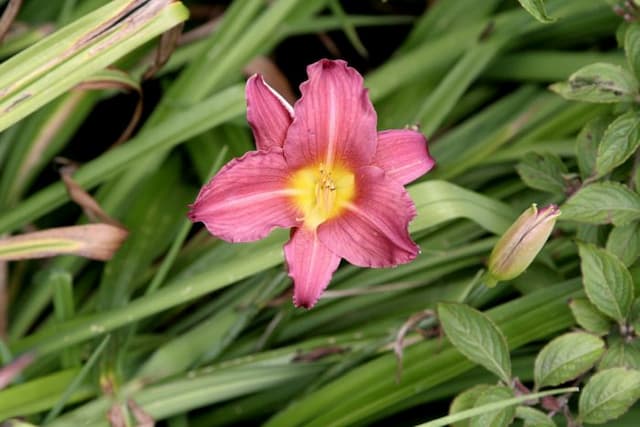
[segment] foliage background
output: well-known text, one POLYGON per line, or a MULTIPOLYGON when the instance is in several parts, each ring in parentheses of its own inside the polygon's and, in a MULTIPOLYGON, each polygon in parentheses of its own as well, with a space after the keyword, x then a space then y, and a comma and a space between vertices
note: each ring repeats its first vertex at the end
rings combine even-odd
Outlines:
POLYGON ((143 0, 2 1, 11 28, 0 47, 0 231, 7 235, 97 221, 124 225, 130 234, 111 260, 99 262, 73 256, 23 259, 77 251, 100 236, 70 242, 64 233, 46 241, 38 237, 19 245, 0 240, 0 359, 5 367, 0 378, 0 419, 12 425, 137 425, 154 420, 168 426, 264 425, 279 426, 415 425, 466 410, 476 408, 474 415, 455 425, 572 425, 616 420, 614 425, 638 425, 640 410, 634 403, 640 395, 640 347, 638 340, 640 265, 638 135, 638 62, 635 2, 566 1, 542 1, 462 0, 435 1, 237 0, 230 2, 143 0), (260 71, 279 89, 294 98, 306 65, 322 57, 344 57, 363 74, 378 113, 380 129, 418 125, 428 138, 438 168, 409 188, 419 212, 410 229, 423 250, 416 262, 390 270, 363 270, 343 264, 317 308, 307 312, 292 307, 280 251, 287 233, 277 232, 260 243, 231 245, 212 238, 184 217, 201 184, 226 161, 254 147, 244 116, 243 84, 247 74, 260 71), (483 269, 493 245, 520 213, 533 203, 560 203, 563 213, 553 236, 524 276, 492 288, 483 285, 483 269), (165 32, 184 21, 184 34, 165 64, 157 46, 170 47, 175 32, 165 32), (508 399, 540 389, 560 394, 539 401, 526 396, 516 405, 508 399), (91 208, 86 193, 68 191, 69 187, 89 191, 105 212, 91 208), (9 20, 10 7, 21 4, 17 18, 9 20), (583 387, 579 393, 557 386, 583 387), (128 134, 119 138, 138 113, 128 134), (582 69, 592 63, 614 64, 582 69))

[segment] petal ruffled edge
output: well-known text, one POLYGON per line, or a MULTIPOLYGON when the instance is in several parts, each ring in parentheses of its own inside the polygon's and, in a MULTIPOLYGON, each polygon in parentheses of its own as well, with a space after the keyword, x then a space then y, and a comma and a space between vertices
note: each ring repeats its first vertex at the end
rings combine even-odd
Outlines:
POLYGON ((415 206, 403 186, 398 182, 388 177, 382 169, 374 166, 359 168, 356 174, 356 198, 339 216, 325 222, 318 227, 318 238, 333 252, 356 266, 367 267, 390 267, 412 261, 419 253, 419 248, 411 239, 408 232, 408 224, 416 215, 415 206))
POLYGON ((377 143, 377 116, 363 83, 363 78, 355 69, 348 67, 345 61, 323 59, 307 67, 308 80, 301 84, 300 89, 302 96, 294 105, 294 119, 288 131, 284 147, 286 160, 293 169, 323 162, 329 168, 336 162, 345 167, 355 168, 369 164, 373 158, 377 143))
POLYGON ((284 98, 265 82, 262 76, 258 74, 255 74, 248 79, 246 84, 247 120, 253 132, 257 149, 263 151, 267 151, 275 147, 282 148, 284 143, 288 128, 293 120, 293 108, 284 98))
POLYGON ((396 180, 404 185, 413 181, 431 170, 435 164, 434 159, 430 156, 426 138, 419 132, 407 129, 393 129, 379 132, 377 150, 373 160, 373 164, 382 168, 389 177, 396 180))
POLYGON ((291 200, 291 190, 287 188, 289 173, 281 149, 275 149, 269 152, 254 151, 246 153, 243 157, 232 160, 207 184, 202 188, 188 215, 193 222, 203 222, 210 233, 228 242, 246 242, 261 239, 276 227, 292 227, 298 225, 298 212, 291 200))
POLYGON ((301 227, 292 231, 291 239, 284 247, 284 252, 289 274, 294 283, 294 295, 293 300, 295 306, 309 309, 313 307, 331 280, 333 274, 340 264, 340 257, 331 252, 318 238, 316 231, 301 227))

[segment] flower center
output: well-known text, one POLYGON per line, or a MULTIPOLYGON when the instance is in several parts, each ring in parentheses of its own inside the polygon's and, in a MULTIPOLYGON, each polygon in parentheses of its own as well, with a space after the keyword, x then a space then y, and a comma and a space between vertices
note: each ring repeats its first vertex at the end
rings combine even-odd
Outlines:
POLYGON ((354 174, 346 169, 334 164, 331 168, 327 168, 324 164, 320 164, 298 170, 292 175, 291 186, 295 191, 294 202, 302 214, 305 227, 309 229, 314 229, 323 222, 340 214, 344 208, 353 198, 355 194, 354 174))

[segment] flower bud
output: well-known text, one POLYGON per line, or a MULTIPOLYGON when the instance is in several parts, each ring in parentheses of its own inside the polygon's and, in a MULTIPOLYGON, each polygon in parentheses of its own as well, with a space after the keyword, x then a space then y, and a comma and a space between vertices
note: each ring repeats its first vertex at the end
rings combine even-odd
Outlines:
POLYGON ((531 263, 546 242, 555 224, 557 218, 561 213, 556 205, 550 205, 539 210, 534 203, 530 208, 526 210, 504 234, 493 249, 489 259, 488 265, 490 280, 494 284, 498 281, 510 280, 520 275, 531 263))

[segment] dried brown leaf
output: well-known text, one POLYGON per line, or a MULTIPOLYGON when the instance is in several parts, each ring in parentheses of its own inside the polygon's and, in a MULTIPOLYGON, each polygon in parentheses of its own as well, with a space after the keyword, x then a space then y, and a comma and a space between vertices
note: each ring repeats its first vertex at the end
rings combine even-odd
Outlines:
POLYGON ((296 96, 288 79, 275 63, 275 62, 268 58, 263 56, 258 56, 250 61, 244 69, 245 73, 249 75, 252 75, 257 73, 262 75, 267 83, 271 86, 287 100, 292 105, 296 100, 296 96))
POLYGON ((28 353, 19 357, 12 362, 5 366, 0 368, 0 390, 4 388, 12 382, 14 378, 20 374, 24 369, 34 361, 35 357, 32 353, 28 353))
POLYGON ((124 229, 126 228, 121 223, 114 219, 107 213, 102 208, 96 200, 87 192, 73 179, 72 175, 75 170, 75 165, 69 164, 59 169, 60 174, 70 198, 81 207, 87 216, 94 222, 100 222, 118 227, 124 229))
POLYGON ((0 239, 0 261, 10 261, 26 259, 45 258, 60 255, 76 255, 97 260, 109 260, 123 243, 127 236, 128 232, 120 227, 108 224, 89 224, 55 228, 0 239))
POLYGON ((0 43, 5 36, 8 32, 18 13, 21 7, 23 0, 10 0, 4 11, 0 20, 0 43))

